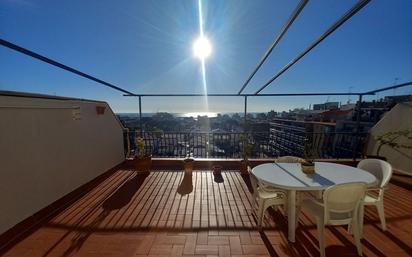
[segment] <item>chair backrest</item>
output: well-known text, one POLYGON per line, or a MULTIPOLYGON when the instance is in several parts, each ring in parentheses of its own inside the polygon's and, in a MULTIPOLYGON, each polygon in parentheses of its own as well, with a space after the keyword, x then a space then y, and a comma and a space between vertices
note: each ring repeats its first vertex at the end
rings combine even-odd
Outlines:
POLYGON ((331 213, 340 214, 347 213, 351 213, 352 215, 345 217, 354 217, 353 214, 357 213, 360 203, 363 199, 367 188, 367 184, 363 182, 354 182, 348 183, 335 185, 330 187, 325 190, 323 194, 324 208, 325 213, 324 214, 326 224, 331 218, 331 213))
POLYGON ((387 185, 392 176, 392 166, 387 162, 382 160, 376 159, 364 159, 358 163, 357 167, 360 169, 367 171, 375 176, 379 182, 379 187, 383 187, 387 185))
POLYGON ((257 192, 259 184, 258 180, 252 172, 250 172, 249 175, 253 191, 254 198, 255 197, 257 196, 257 192))
POLYGON ((281 156, 283 157, 279 157, 274 161, 277 163, 300 163, 305 162, 305 160, 299 157, 293 156, 281 156))

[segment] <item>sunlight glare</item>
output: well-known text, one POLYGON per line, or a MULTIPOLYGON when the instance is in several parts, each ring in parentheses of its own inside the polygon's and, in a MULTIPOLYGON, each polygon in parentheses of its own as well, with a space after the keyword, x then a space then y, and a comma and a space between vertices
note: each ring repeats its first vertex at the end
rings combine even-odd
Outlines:
POLYGON ((211 54, 212 50, 212 48, 210 42, 206 37, 202 36, 201 36, 194 42, 193 47, 193 49, 194 55, 202 60, 206 59, 211 54))
MULTIPOLYGON (((205 35, 204 36, 203 23, 202 4, 202 0, 198 0, 199 22, 199 35, 198 39, 194 42, 193 47, 194 55, 200 59, 201 66, 202 80, 204 95, 204 107, 207 112, 209 111, 207 93, 208 95, 207 87, 206 74, 206 70, 205 59, 210 55, 212 51, 212 47, 209 41, 205 35)), ((209 145, 207 140, 206 156, 208 157, 209 151, 209 145)), ((208 124, 209 129, 210 131, 210 124, 208 124)))

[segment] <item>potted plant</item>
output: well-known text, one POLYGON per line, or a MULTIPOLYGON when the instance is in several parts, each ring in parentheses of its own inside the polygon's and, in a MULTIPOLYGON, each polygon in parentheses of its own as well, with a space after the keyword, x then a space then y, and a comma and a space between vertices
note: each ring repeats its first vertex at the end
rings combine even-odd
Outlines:
POLYGON ((223 183, 224 181, 223 177, 221 173, 223 167, 219 165, 214 165, 212 168, 213 172, 214 182, 219 183, 223 183))
POLYGON ((248 173, 250 162, 249 164, 249 159, 248 159, 252 152, 253 146, 253 145, 251 142, 250 138, 247 134, 243 134, 240 138, 240 143, 241 141, 242 146, 240 154, 242 159, 240 165, 240 171, 242 174, 246 174, 248 173))
POLYGON ((313 147, 311 138, 306 138, 305 140, 304 149, 304 153, 305 161, 301 163, 301 167, 302 171, 303 172, 307 174, 313 174, 315 171, 315 164, 313 160, 314 160, 313 147))
POLYGON ((222 166, 218 165, 216 165, 212 167, 214 177, 215 176, 220 176, 221 174, 222 166))
POLYGON ((135 166, 138 171, 147 172, 149 172, 151 168, 152 162, 151 155, 145 154, 145 143, 143 138, 141 137, 139 137, 135 139, 137 150, 135 158, 135 166))

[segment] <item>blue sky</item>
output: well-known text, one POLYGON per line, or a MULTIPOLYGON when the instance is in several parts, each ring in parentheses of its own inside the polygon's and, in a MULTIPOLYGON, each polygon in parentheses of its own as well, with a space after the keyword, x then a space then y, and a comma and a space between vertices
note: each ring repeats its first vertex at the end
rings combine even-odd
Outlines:
MULTIPOLYGON (((199 33, 197 0, 98 1, 0 0, 0 37, 133 92, 140 93, 203 93, 200 61, 193 57, 192 44, 199 33)), ((397 77, 398 83, 412 80, 412 0, 374 0, 348 21, 261 93, 343 92, 357 92, 392 85, 397 77)), ((237 93, 241 86, 298 2, 287 0, 234 0, 230 1, 202 0, 205 33, 213 44, 213 53, 206 61, 207 87, 208 93, 237 93)), ((14 90, 95 99, 108 101, 116 112, 136 112, 138 106, 137 99, 124 97, 118 92, 0 46, 0 90, 14 90)), ((353 5, 356 1, 314 1, 310 1, 244 92, 253 93, 291 59, 301 51, 353 5)), ((203 98, 161 98, 143 98, 143 112, 243 111, 243 98, 209 98, 207 107, 203 98)), ((311 104, 328 100, 346 102, 348 97, 262 97, 249 99, 249 111, 285 110, 297 107, 307 107, 311 104)), ((391 94, 412 93, 411 87, 386 93, 391 94)))

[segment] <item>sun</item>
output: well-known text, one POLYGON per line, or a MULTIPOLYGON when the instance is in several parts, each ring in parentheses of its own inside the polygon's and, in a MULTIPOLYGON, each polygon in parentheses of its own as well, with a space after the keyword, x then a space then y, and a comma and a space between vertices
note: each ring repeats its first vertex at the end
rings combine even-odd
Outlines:
POLYGON ((210 56, 210 55, 212 51, 212 47, 210 41, 204 36, 200 36, 200 37, 196 39, 193 45, 193 50, 194 56, 202 60, 203 60, 210 56))

